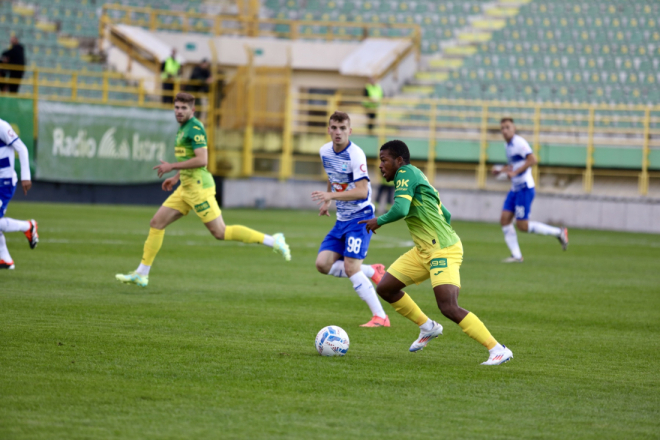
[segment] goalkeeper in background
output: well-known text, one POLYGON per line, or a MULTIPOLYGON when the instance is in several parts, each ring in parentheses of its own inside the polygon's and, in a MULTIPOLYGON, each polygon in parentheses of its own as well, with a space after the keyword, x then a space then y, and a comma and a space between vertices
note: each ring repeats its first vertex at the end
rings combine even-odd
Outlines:
POLYGON ((154 260, 162 245, 166 227, 193 210, 209 231, 216 239, 261 244, 271 247, 289 262, 291 258, 290 251, 283 234, 278 233, 271 236, 240 225, 225 225, 215 197, 215 183, 211 174, 207 169, 208 154, 206 133, 203 124, 194 117, 194 96, 187 93, 178 93, 175 98, 174 107, 175 117, 180 126, 177 133, 175 151, 177 163, 168 163, 161 160, 161 164, 154 167, 160 177, 172 171, 176 171, 175 175, 165 180, 162 185, 163 190, 171 191, 180 179, 181 184, 159 209, 151 220, 149 234, 144 246, 144 251, 141 263, 134 272, 127 274, 116 274, 116 280, 126 283, 146 287, 150 270, 154 260))

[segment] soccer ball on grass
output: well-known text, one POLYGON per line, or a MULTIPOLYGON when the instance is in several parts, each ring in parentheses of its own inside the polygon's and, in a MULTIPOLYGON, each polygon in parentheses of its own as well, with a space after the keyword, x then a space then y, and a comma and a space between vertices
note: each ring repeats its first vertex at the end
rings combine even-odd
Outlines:
POLYGON ((315 340, 315 346, 320 355, 325 356, 344 356, 348 351, 350 342, 347 333, 340 327, 331 325, 323 328, 318 333, 315 340))

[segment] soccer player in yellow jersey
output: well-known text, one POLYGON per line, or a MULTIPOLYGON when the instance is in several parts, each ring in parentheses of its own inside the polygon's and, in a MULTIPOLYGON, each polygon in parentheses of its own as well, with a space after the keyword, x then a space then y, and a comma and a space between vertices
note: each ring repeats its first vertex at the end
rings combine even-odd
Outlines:
POLYGON ((414 283, 419 284, 430 277, 437 303, 443 315, 460 326, 465 333, 486 347, 490 354, 484 365, 499 365, 513 358, 511 350, 497 342, 476 315, 460 307, 457 301, 460 289, 460 276, 459 271, 463 256, 461 240, 450 225, 451 214, 442 205, 437 191, 418 168, 410 164, 410 155, 407 145, 398 139, 385 143, 380 150, 380 170, 387 181, 395 180, 395 202, 390 211, 380 217, 363 221, 368 231, 374 232, 384 225, 404 218, 416 246, 398 259, 389 268, 377 287, 377 293, 399 313, 417 324, 420 329, 420 336, 410 347, 411 353, 423 349, 430 340, 442 334, 443 327, 426 316, 403 288, 414 283))
POLYGON ((162 161, 160 165, 154 167, 160 177, 174 170, 176 174, 163 182, 162 187, 164 191, 172 191, 177 182, 181 179, 181 184, 159 209, 151 220, 149 234, 144 246, 144 251, 141 263, 135 272, 127 274, 117 274, 116 279, 122 282, 146 287, 151 266, 162 244, 166 227, 193 210, 216 239, 263 244, 270 247, 290 262, 291 257, 289 248, 282 233, 278 233, 270 236, 240 225, 225 225, 215 197, 215 184, 212 176, 206 168, 208 159, 206 132, 202 123, 194 117, 194 96, 187 93, 178 93, 175 98, 174 109, 176 119, 180 126, 177 134, 175 152, 177 163, 169 163, 162 161))

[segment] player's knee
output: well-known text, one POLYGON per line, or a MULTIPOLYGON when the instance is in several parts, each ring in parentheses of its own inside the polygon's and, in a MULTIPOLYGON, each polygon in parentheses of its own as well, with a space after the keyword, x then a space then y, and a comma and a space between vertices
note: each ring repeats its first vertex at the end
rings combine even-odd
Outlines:
POLYGON ((211 230, 210 231, 214 238, 218 240, 224 240, 225 238, 225 227, 223 226, 220 226, 216 227, 211 230))
POLYGON ((330 266, 327 265, 325 261, 321 261, 317 260, 315 264, 316 266, 317 271, 322 274, 328 274, 330 270, 330 266))
POLYGON ((516 225, 517 229, 522 232, 527 232, 528 230, 528 222, 526 221, 524 222, 517 222, 516 225))
POLYGON ((163 229, 164 227, 161 221, 160 221, 155 217, 151 219, 150 223, 150 227, 156 229, 163 229))

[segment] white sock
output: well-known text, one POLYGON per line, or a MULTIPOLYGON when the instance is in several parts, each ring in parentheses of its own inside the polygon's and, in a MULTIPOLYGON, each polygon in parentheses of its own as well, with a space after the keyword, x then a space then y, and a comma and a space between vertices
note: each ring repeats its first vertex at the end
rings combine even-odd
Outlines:
POLYGON ((0 231, 5 232, 24 232, 30 230, 30 222, 17 220, 10 218, 5 217, 0 219, 0 231))
POLYGON ((1 231, 0 234, 0 260, 3 260, 8 263, 13 261, 8 251, 8 249, 6 245, 6 240, 4 235, 1 231))
POLYGON ((426 331, 430 331, 433 329, 434 325, 434 321, 429 318, 425 323, 419 326, 420 330, 426 331))
POLYGON ((534 221, 529 221, 528 226, 528 232, 531 233, 543 235, 551 235, 557 237, 559 237, 562 231, 560 228, 534 221))
POLYGON ((519 245, 517 239, 517 235, 514 227, 511 223, 510 225, 501 227, 504 234, 505 241, 510 250, 512 257, 518 259, 522 258, 522 256, 519 245))
POLYGON ((496 346, 489 350, 489 353, 495 353, 500 351, 504 349, 504 348, 501 344, 497 343, 496 346))
MULTIPOLYGON (((346 273, 343 260, 337 260, 333 265, 328 273, 330 275, 337 277, 341 277, 348 278, 348 275, 346 273)), ((375 270, 369 265, 361 265, 361 270, 369 279, 375 274, 375 270)))
POLYGON ((263 244, 269 247, 273 247, 274 243, 274 239, 272 236, 268 235, 264 235, 264 239, 263 244))
POLYGON ((140 263, 139 267, 136 269, 136 273, 140 274, 141 275, 149 275, 149 274, 151 267, 152 266, 145 265, 141 263, 140 263))
POLYGON ((364 273, 360 271, 349 278, 353 284, 354 289, 362 300, 366 302, 371 311, 372 315, 384 318, 387 316, 382 306, 371 282, 364 273))

